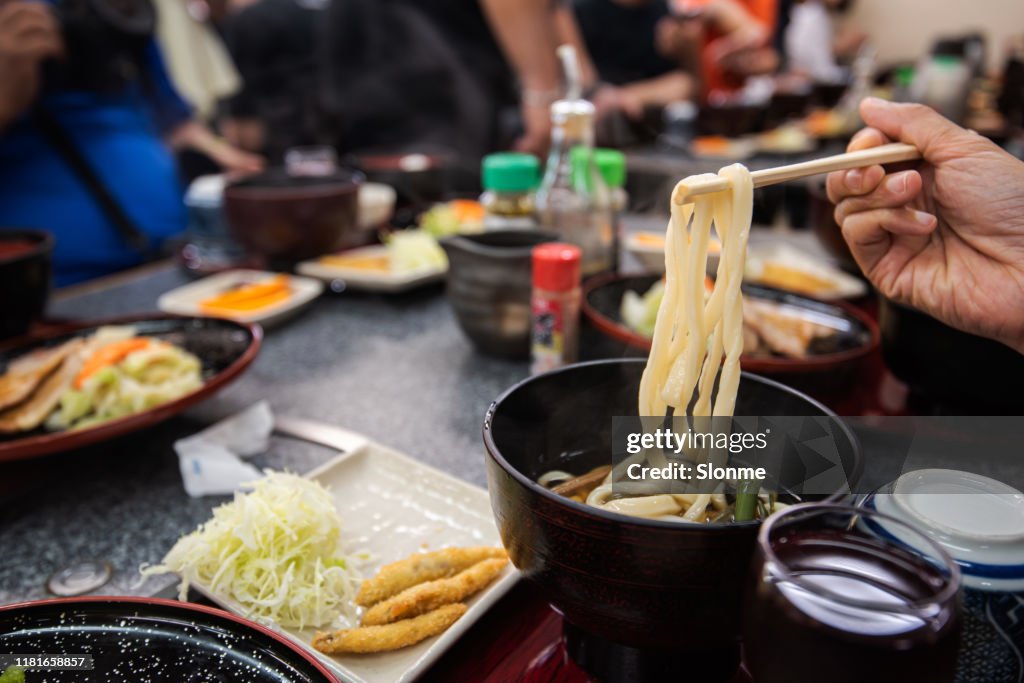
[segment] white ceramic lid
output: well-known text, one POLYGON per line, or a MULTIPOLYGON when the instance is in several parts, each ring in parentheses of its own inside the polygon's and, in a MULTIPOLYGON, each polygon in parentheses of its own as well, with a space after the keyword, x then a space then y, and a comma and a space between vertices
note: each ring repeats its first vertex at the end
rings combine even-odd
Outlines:
MULTIPOLYGON (((891 485, 873 497, 874 505, 879 511, 902 519, 935 540, 960 564, 965 585, 990 590, 1024 590, 1024 494, 1012 487, 983 475, 949 469, 922 469, 903 474, 891 485)), ((911 538, 903 538, 898 528, 890 528, 883 524, 886 532, 911 546, 911 538)))

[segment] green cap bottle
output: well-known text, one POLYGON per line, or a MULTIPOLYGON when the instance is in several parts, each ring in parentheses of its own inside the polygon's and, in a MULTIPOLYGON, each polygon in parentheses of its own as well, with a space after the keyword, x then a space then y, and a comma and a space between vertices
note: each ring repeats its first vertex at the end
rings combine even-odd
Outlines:
POLYGON ((619 188, 624 187, 626 178, 626 162, 625 155, 617 150, 597 147, 594 151, 594 161, 606 185, 610 188, 619 188))
POLYGON ((536 188, 539 183, 539 162, 536 157, 526 153, 503 152, 488 155, 484 158, 482 166, 482 186, 487 190, 499 192, 528 192, 536 188))

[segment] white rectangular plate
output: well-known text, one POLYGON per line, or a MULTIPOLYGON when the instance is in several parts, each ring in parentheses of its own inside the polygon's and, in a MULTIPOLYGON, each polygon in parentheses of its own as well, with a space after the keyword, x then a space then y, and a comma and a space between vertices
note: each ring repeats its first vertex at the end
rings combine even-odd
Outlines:
MULTIPOLYGON (((335 500, 342 522, 347 549, 366 549, 375 559, 363 568, 364 576, 372 576, 380 566, 416 553, 452 546, 501 545, 486 491, 373 442, 335 458, 307 475, 327 487, 335 500)), ((325 656, 313 650, 310 643, 316 629, 297 630, 277 629, 324 661, 342 680, 357 683, 406 683, 418 677, 518 580, 518 573, 509 565, 499 579, 468 601, 468 611, 447 631, 411 647, 385 653, 363 655, 325 656)), ((211 593, 205 585, 193 585, 198 591, 229 611, 245 616, 246 610, 236 602, 211 593)))
MULTIPOLYGON (((429 267, 396 273, 344 267, 323 262, 319 258, 297 264, 296 270, 305 275, 329 282, 342 280, 350 289, 375 292, 394 293, 406 291, 443 280, 448 269, 444 267, 429 267)), ((386 246, 377 245, 347 251, 344 255, 355 257, 376 257, 386 254, 386 246)))
MULTIPOLYGON (((278 273, 255 270, 240 269, 222 272, 172 290, 160 296, 157 303, 159 310, 175 315, 198 316, 208 315, 200 306, 201 302, 235 287, 255 283, 273 277, 278 273)), ((290 297, 278 303, 252 311, 218 315, 243 323, 259 323, 266 326, 275 324, 300 311, 322 293, 324 284, 314 279, 288 275, 292 293, 290 297)))

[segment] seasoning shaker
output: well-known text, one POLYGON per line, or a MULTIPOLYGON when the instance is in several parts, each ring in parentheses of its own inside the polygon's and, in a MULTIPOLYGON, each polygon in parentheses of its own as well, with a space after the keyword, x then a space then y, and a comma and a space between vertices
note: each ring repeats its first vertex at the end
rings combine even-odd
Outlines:
POLYGON ((546 372, 576 361, 578 353, 581 290, 580 286, 582 251, 574 245, 554 242, 540 245, 534 248, 532 254, 531 343, 531 374, 546 372))

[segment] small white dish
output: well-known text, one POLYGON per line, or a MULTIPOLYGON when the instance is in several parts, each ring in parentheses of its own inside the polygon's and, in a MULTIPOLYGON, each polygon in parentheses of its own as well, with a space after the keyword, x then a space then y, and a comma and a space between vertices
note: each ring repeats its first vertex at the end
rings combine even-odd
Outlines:
MULTIPOLYGON (((320 258, 298 263, 297 272, 326 282, 343 281, 348 289, 386 293, 399 293, 444 280, 447 272, 447 267, 430 267, 398 272, 347 267, 339 264, 327 262, 320 258)), ((382 245, 376 245, 345 251, 344 256, 373 258, 387 255, 387 248, 382 245)))
POLYGON ((744 277, 745 281, 755 284, 778 287, 802 295, 824 300, 852 299, 867 295, 867 287, 864 281, 841 270, 822 259, 785 243, 779 244, 770 243, 749 246, 744 277), (764 278, 765 267, 769 264, 777 264, 791 270, 798 271, 818 280, 826 281, 830 285, 822 288, 803 288, 781 287, 775 283, 764 278))
MULTIPOLYGON (((349 550, 366 550, 374 560, 361 568, 365 577, 373 576, 380 566, 409 556, 414 553, 462 546, 501 545, 486 491, 367 439, 362 445, 331 460, 307 475, 327 488, 333 497, 342 521, 343 533, 349 550)), ((315 651, 310 644, 317 629, 283 629, 272 624, 267 625, 316 655, 344 681, 354 683, 409 683, 417 678, 516 583, 519 573, 509 564, 500 577, 483 591, 467 601, 468 611, 445 632, 410 647, 378 654, 328 656, 315 651)), ((246 609, 233 600, 212 593, 207 586, 192 584, 195 589, 228 611, 245 617, 246 609)))
MULTIPOLYGON (((240 269, 222 272, 172 290, 160 296, 156 304, 160 310, 169 314, 187 316, 207 316, 212 315, 202 309, 201 302, 237 287, 260 282, 279 275, 273 272, 240 269)), ((288 275, 291 294, 287 299, 259 309, 229 313, 217 313, 214 317, 226 318, 243 323, 256 323, 269 327, 279 323, 296 314, 314 301, 323 292, 323 284, 315 279, 288 275)))
MULTIPOLYGON (((969 587, 991 590, 1024 590, 1024 493, 993 479, 970 472, 936 468, 911 471, 902 475, 895 481, 867 499, 867 504, 879 511, 907 522, 940 544, 961 566, 964 584, 969 587)), ((895 525, 890 527, 880 522, 885 531, 907 545, 914 545, 895 525)))
POLYGON ((359 189, 358 200, 358 222, 361 228, 378 228, 390 220, 394 212, 397 195, 396 190, 388 184, 367 182, 362 184, 359 189))

